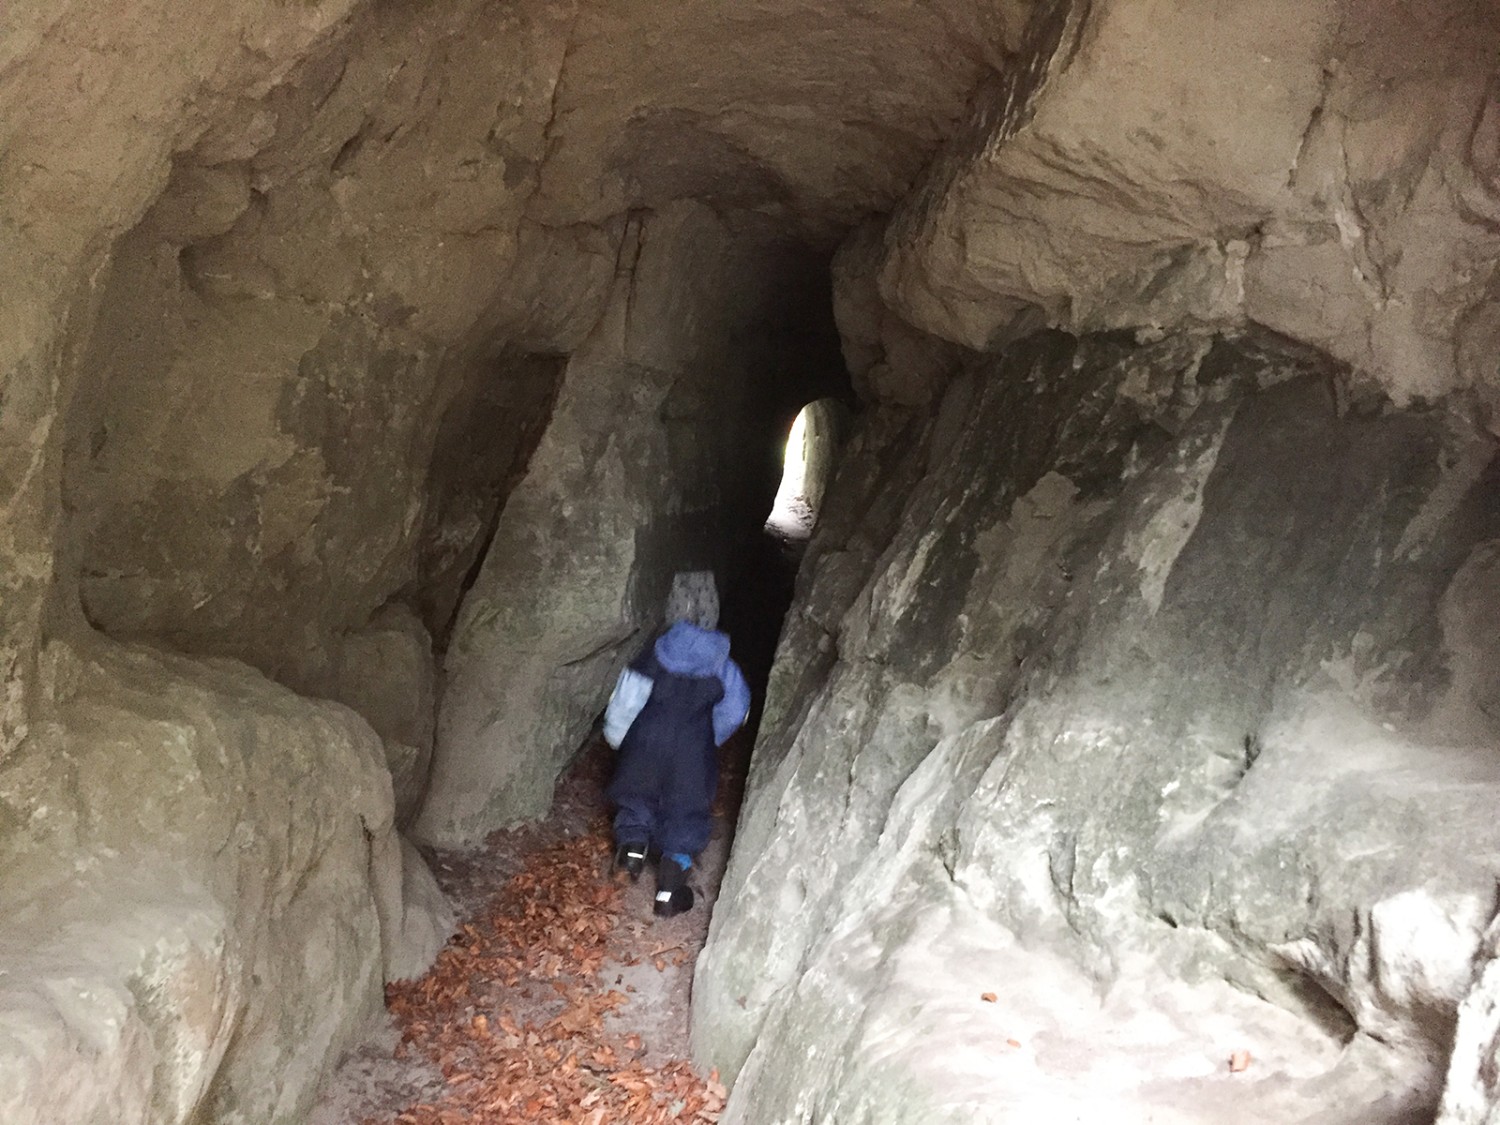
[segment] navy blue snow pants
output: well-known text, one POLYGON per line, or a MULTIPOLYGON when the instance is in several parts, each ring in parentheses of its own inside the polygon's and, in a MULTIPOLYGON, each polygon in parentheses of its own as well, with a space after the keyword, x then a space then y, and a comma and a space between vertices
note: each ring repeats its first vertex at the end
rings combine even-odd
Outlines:
POLYGON ((711 810, 718 782, 718 763, 712 723, 712 709, 724 692, 717 678, 672 675, 658 671, 653 677, 652 694, 622 741, 616 771, 605 793, 617 807, 614 825, 616 843, 647 843, 667 854, 697 855, 707 844, 711 828, 711 810))

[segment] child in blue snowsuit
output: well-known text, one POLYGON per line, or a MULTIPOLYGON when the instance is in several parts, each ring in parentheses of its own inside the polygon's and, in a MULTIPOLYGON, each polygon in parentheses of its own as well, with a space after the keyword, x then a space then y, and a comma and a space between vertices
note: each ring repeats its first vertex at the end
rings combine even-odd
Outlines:
POLYGON ((654 910, 660 916, 673 916, 692 907, 693 893, 687 885, 687 871, 709 840, 711 808, 718 782, 717 749, 746 721, 751 695, 741 670, 730 657, 730 640, 724 633, 680 621, 665 631, 621 673, 606 711, 603 737, 619 751, 617 768, 605 794, 618 809, 614 818, 615 868, 638 878, 651 850, 661 853, 654 910))

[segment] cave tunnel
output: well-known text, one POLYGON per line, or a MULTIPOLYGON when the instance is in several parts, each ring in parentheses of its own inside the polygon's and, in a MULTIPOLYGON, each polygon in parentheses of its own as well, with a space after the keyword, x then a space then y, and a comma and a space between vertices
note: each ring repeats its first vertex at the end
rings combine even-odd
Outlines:
POLYGON ((475 1121, 928 1123, 1159 1122, 1476 1125, 1500 1120, 1500 825, 1500 111, 1500 13, 1482 0, 1405 7, 1344 0, 840 1, 338 0, 10 6, 0 9, 0 1111, 4 1125, 279 1125, 475 1121), (674 575, 710 571, 754 702, 726 766, 700 908, 662 922, 641 884, 610 876, 599 719, 619 672, 661 628, 674 575), (775 502, 792 444, 807 455, 790 514, 775 502), (631 1024, 652 1003, 678 1020, 669 1034, 631 1024))

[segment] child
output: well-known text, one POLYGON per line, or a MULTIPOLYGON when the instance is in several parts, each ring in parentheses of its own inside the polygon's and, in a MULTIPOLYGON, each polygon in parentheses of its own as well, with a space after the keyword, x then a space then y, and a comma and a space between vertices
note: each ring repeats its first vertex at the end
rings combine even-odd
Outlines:
POLYGON ((717 749, 742 725, 748 715, 751 693, 740 669, 730 657, 730 640, 726 634, 685 621, 674 623, 621 673, 605 714, 604 738, 620 752, 615 773, 605 793, 616 807, 614 867, 638 879, 650 850, 660 852, 654 912, 667 918, 692 908, 693 894, 686 881, 694 856, 706 846, 710 833, 710 814, 718 779, 717 749))

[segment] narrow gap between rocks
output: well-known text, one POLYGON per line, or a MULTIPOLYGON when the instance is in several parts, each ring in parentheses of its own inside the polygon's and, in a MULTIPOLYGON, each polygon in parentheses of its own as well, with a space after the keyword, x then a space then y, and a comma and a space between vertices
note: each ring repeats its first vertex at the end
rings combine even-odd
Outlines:
MULTIPOLYGON (((672 919, 652 914, 652 871, 635 881, 610 874, 610 822, 603 789, 612 768, 612 752, 595 730, 558 784, 551 812, 544 821, 491 834, 480 849, 422 851, 462 921, 458 933, 422 979, 386 986, 389 1017, 383 1031, 343 1064, 310 1118, 310 1125, 449 1125, 458 1122, 656 1123, 717 1121, 726 1094, 715 1073, 699 1074, 690 1063, 689 1014, 694 962, 704 943, 727 862, 755 733, 753 719, 721 749, 721 775, 710 842, 694 867, 695 908, 672 919)), ((739 622, 751 653, 763 652, 788 603, 750 605, 734 597, 724 606, 725 626, 739 622), (757 610, 765 620, 749 628, 757 610)), ((768 540, 758 565, 789 595, 793 569, 768 540)), ((767 668, 746 656, 746 672, 763 689, 767 668)))
MULTIPOLYGON (((730 529, 720 622, 752 687, 753 709, 744 727, 720 751, 720 779, 709 846, 697 858, 690 882, 698 899, 693 909, 672 919, 653 915, 654 870, 633 881, 610 873, 610 809, 603 794, 614 755, 595 726, 558 782, 550 814, 542 821, 490 834, 482 846, 470 849, 420 849, 461 920, 459 931, 422 979, 386 986, 388 1015, 381 1032, 345 1061, 323 1092, 309 1125, 450 1125, 457 1122, 710 1123, 717 1120, 727 1094, 714 1073, 698 1073, 690 1061, 689 1017, 694 964, 704 944, 728 860, 773 657, 813 518, 831 473, 848 408, 825 397, 801 410, 802 502, 808 515, 797 536, 785 536, 748 518, 752 512, 725 511, 730 529)), ((492 465, 491 476, 523 473, 533 438, 492 465)), ((536 398, 542 425, 556 387, 546 386, 536 398)))
POLYGON ((799 411, 787 435, 782 461, 783 466, 780 484, 764 527, 766 533, 779 542, 784 555, 794 563, 799 561, 812 534, 848 419, 848 411, 836 399, 826 398, 810 402, 799 411))
POLYGON ((461 929, 423 978, 386 987, 390 1017, 386 1030, 345 1063, 310 1118, 310 1125, 445 1125, 452 1122, 714 1122, 726 1094, 714 1075, 698 1075, 689 1062, 688 1017, 693 963, 706 938, 711 911, 727 858, 751 738, 747 731, 725 747, 725 777, 714 812, 714 835, 695 872, 701 905, 673 919, 656 919, 651 912, 652 881, 649 872, 638 883, 609 875, 610 827, 601 792, 611 766, 611 751, 595 734, 560 782, 550 815, 542 822, 492 834, 479 850, 427 852, 428 862, 462 918, 461 929))

